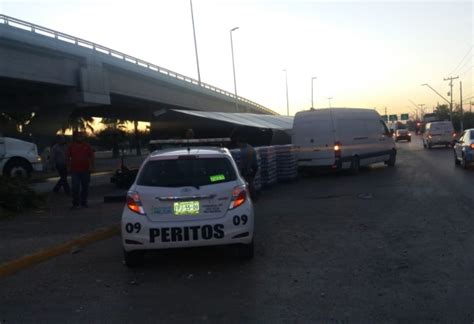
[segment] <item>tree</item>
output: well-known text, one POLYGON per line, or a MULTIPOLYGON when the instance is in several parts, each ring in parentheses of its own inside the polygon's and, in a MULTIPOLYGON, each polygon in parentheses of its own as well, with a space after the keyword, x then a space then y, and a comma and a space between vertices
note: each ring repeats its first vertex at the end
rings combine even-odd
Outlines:
POLYGON ((4 112, 0 113, 0 123, 5 124, 13 123, 15 126, 15 131, 18 133, 22 133, 24 126, 28 125, 31 121, 34 118, 35 114, 34 112, 24 112, 16 111, 14 112, 4 112))
POLYGON ((435 113, 438 120, 449 120, 450 118, 450 109, 448 105, 446 104, 442 104, 444 105, 439 105, 435 108, 434 113, 435 113))
POLYGON ((101 118, 101 123, 105 125, 107 130, 108 129, 109 129, 111 133, 112 137, 112 154, 114 158, 120 157, 119 156, 119 130, 123 131, 126 127, 127 120, 112 118, 101 118))
POLYGON ((94 134, 94 129, 92 125, 94 120, 93 121, 93 117, 89 117, 79 116, 74 113, 72 113, 69 117, 65 124, 63 125, 62 130, 63 135, 68 129, 72 129, 73 132, 82 131, 89 131, 94 134))

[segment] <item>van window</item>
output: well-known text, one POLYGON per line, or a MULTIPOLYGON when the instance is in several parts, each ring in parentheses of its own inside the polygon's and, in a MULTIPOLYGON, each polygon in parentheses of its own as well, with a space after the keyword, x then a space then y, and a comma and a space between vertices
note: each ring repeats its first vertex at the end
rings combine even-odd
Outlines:
POLYGON ((470 131, 470 140, 474 140, 474 131, 470 131))
POLYGON ((367 137, 367 129, 365 120, 350 120, 340 119, 338 122, 340 140, 346 140, 356 138, 367 137))
POLYGON ((379 123, 380 123, 379 126, 379 130, 381 131, 378 133, 384 135, 389 133, 389 131, 384 121, 380 120, 379 123))

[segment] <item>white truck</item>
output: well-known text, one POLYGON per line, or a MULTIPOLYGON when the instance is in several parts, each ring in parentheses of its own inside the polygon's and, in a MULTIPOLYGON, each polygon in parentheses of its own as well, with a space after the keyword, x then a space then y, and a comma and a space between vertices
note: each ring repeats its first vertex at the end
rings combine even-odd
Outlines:
POLYGON ((354 173, 359 172, 359 167, 379 162, 384 162, 389 166, 394 166, 396 161, 396 149, 394 141, 386 125, 379 114, 373 109, 339 108, 329 108, 325 109, 316 109, 298 112, 294 119, 292 141, 296 149, 298 165, 301 168, 327 168, 335 170, 344 169, 349 169, 354 173))
POLYGON ((29 177, 33 171, 42 171, 43 168, 40 155, 39 157, 36 144, 13 138, 7 137, 0 137, 0 175, 14 177, 29 177))

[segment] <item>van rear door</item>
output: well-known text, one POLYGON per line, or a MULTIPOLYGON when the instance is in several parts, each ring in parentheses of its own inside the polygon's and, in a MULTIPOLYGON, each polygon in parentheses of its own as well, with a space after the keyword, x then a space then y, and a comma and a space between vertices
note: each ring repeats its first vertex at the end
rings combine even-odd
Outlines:
POLYGON ((332 121, 329 115, 321 116, 323 118, 314 118, 320 116, 313 116, 307 115, 295 120, 293 139, 293 143, 296 147, 297 151, 298 164, 301 166, 331 166, 335 163, 334 148, 334 144, 335 142, 332 121))

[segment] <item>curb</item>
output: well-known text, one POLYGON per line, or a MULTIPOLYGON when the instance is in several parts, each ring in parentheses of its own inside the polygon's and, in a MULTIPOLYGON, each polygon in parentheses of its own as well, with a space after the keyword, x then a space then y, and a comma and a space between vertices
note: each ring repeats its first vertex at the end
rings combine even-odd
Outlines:
POLYGON ((108 227, 104 227, 79 237, 79 238, 42 250, 32 254, 23 256, 17 259, 0 264, 0 279, 34 265, 40 263, 56 256, 70 252, 74 249, 88 245, 97 241, 103 240, 114 236, 120 234, 120 224, 116 224, 108 227))

